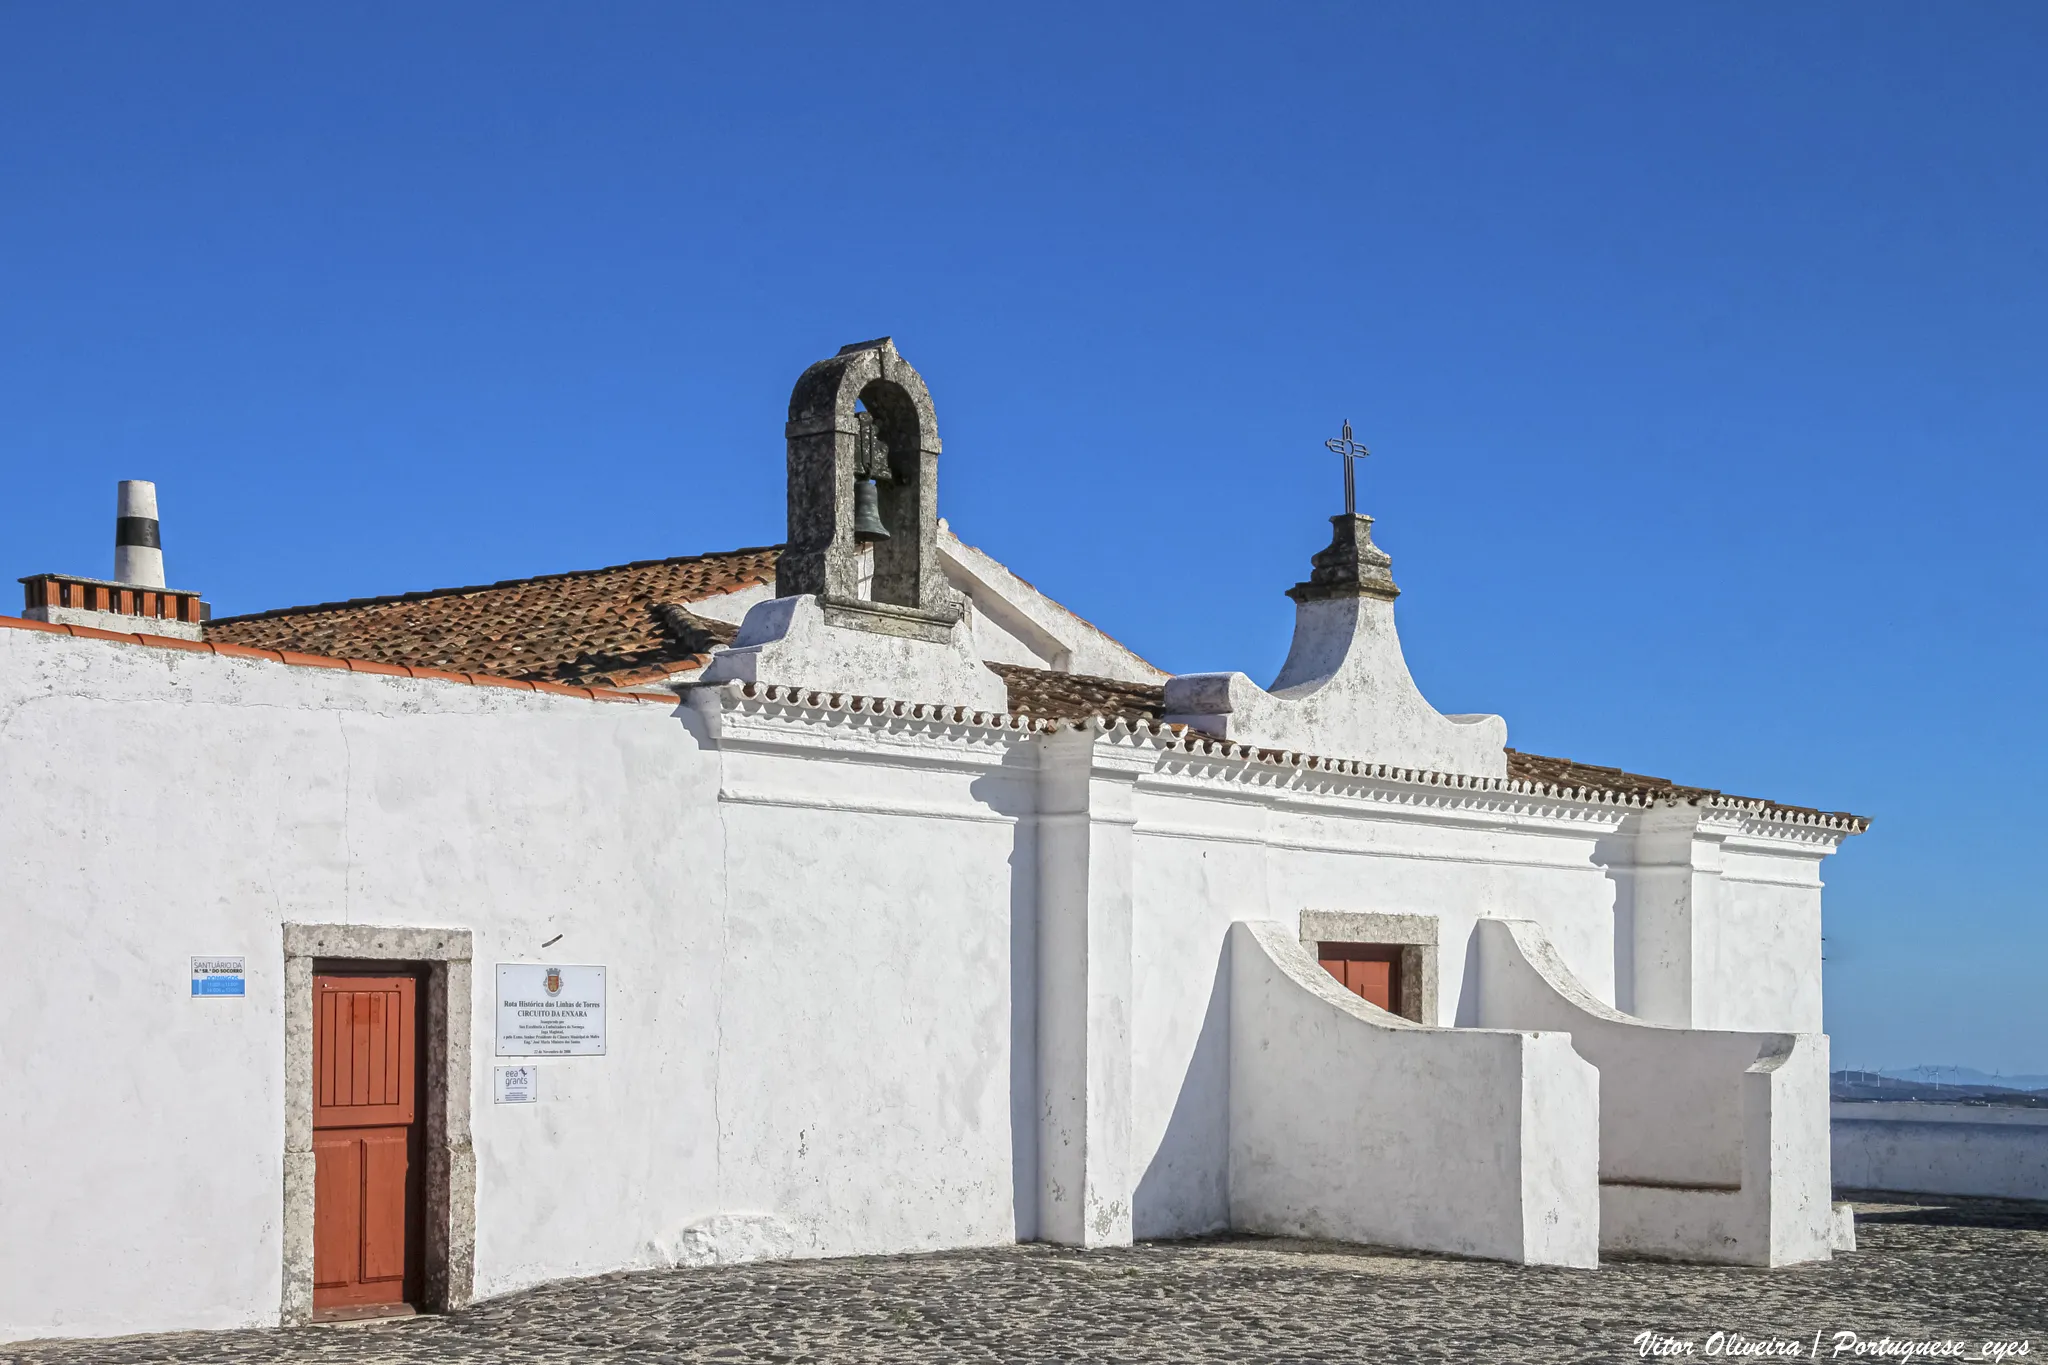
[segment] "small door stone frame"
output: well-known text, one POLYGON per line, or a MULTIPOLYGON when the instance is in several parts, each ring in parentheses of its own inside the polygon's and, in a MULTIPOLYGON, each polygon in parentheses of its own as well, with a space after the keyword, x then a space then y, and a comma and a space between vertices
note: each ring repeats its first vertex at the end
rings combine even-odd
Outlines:
POLYGON ((1401 947, 1399 970, 1401 997, 1394 1012, 1404 1018, 1432 1026, 1438 1025, 1438 984, 1439 922, 1435 915, 1342 911, 1302 910, 1298 936, 1311 957, 1316 957, 1321 943, 1368 944, 1401 947))
POLYGON ((473 1292, 475 1228, 475 1160, 471 1137, 472 936, 469 931, 445 928, 288 924, 283 927, 285 1002, 285 1060, 281 1323, 290 1327, 312 1321, 314 1236, 313 1069, 313 980, 316 962, 425 967, 421 1025, 426 1041, 426 1088, 424 1126, 424 1309, 442 1311, 468 1305, 473 1292))

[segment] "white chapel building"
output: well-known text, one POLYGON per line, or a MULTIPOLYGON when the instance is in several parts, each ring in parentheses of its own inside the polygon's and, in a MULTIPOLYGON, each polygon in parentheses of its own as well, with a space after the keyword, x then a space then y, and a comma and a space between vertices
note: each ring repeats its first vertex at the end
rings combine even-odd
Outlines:
POLYGON ((955 536, 939 513, 939 427, 923 381, 887 339, 850 346, 801 375, 787 410, 788 543, 222 619, 166 579, 153 487, 123 484, 114 578, 31 576, 22 618, 0 618, 0 916, 11 980, 0 1001, 0 1340, 258 1325, 453 1307, 565 1276, 765 1258, 909 1252, 1039 1240, 1086 1248, 1225 1231, 1294 1235, 1585 1268, 1614 1253, 1766 1266, 1826 1258, 1847 1234, 1830 1203, 1827 1050, 1821 1015, 1821 863, 1867 821, 1513 750, 1502 717, 1438 714, 1411 681, 1395 628, 1397 582, 1368 517, 1347 514, 1292 589, 1296 635, 1279 677, 1168 676, 955 536))

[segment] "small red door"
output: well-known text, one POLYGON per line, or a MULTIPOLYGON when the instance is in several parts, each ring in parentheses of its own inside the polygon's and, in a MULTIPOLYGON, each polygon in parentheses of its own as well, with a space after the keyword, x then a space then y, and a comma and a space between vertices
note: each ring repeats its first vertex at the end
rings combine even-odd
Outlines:
POLYGON ((1321 943, 1318 954, 1321 965, 1344 986, 1382 1009, 1398 1014, 1400 1010, 1400 947, 1396 945, 1321 943))
POLYGON ((314 1310, 329 1313, 417 1302, 419 1162, 416 1047, 416 983, 411 977, 322 976, 314 980, 314 1091, 315 1217, 314 1310))

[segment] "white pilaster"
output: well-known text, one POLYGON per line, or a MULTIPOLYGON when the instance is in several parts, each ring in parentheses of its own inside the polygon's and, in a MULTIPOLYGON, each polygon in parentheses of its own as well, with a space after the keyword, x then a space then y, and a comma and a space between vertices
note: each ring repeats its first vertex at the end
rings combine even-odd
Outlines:
POLYGON ((1041 1240, 1085 1247, 1129 1245, 1132 1240, 1132 1063, 1130 1005, 1132 982, 1133 789, 1137 776, 1154 767, 1150 748, 1125 749, 1105 739, 1102 721, 1046 736, 1039 776, 1038 1072, 1040 1099, 1039 1227, 1041 1240))
POLYGON ((1631 882, 1633 906, 1631 920, 1633 939, 1631 1013, 1642 1019, 1682 1027, 1695 1027, 1697 1011, 1694 989, 1700 967, 1701 936, 1719 905, 1724 843, 1729 831, 1707 820, 1703 809, 1688 803, 1657 807, 1644 813, 1636 838, 1631 882))

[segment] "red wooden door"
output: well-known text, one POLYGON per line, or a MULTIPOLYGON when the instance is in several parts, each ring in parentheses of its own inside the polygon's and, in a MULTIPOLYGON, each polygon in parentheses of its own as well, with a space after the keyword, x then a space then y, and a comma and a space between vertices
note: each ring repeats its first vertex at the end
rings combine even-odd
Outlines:
POLYGON ((316 976, 314 983, 314 1088, 315 1222, 314 1307, 316 1312, 401 1304, 416 1300, 419 1269, 416 982, 410 977, 316 976))
POLYGON ((1321 943, 1318 954, 1321 965, 1345 987, 1379 1007, 1397 1015, 1400 1011, 1400 947, 1385 945, 1321 943))

